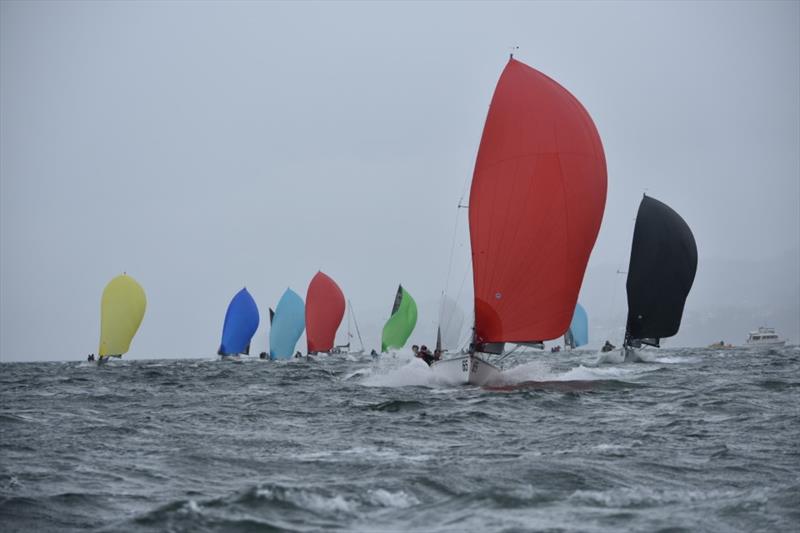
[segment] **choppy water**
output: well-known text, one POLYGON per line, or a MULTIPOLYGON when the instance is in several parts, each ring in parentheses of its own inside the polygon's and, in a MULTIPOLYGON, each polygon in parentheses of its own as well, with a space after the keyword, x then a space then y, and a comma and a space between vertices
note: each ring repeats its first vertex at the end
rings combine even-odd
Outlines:
POLYGON ((595 353, 539 354, 507 374, 512 386, 498 390, 437 385, 422 362, 388 358, 379 363, 335 357, 280 363, 253 361, 239 364, 194 360, 120 361, 101 368, 85 363, 0 364, 0 528, 4 531, 311 531, 330 529, 353 531, 796 531, 800 522, 800 348, 788 347, 775 350, 660 350, 654 362, 594 366, 595 353))

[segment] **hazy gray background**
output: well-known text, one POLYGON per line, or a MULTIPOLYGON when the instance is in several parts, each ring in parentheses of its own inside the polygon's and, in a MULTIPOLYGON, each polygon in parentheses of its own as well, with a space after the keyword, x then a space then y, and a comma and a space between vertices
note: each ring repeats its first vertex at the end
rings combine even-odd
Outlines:
POLYGON ((234 293, 246 284, 263 312, 254 350, 267 349, 266 307, 273 306, 288 285, 304 296, 309 281, 318 268, 335 278, 354 305, 369 348, 375 347, 400 281, 420 304, 420 320, 413 341, 433 343, 439 295, 446 285, 468 311, 471 297, 465 210, 455 208, 469 182, 488 104, 511 45, 519 45, 518 58, 559 81, 581 100, 594 119, 605 145, 609 179, 607 209, 580 297, 590 316, 592 345, 620 339, 626 310, 624 278, 635 214, 643 191, 673 206, 693 228, 699 249, 699 269, 680 333, 671 345, 703 345, 722 339, 739 345, 749 329, 768 323, 796 343, 800 337, 800 4, 796 2, 600 3, 380 3, 217 3, 3 2, 0 6, 0 337, 1 360, 79 359, 97 350, 100 294, 110 278, 126 270, 146 288, 148 311, 130 352, 133 357, 213 356, 218 346, 226 306, 234 293), (446 279, 455 226, 456 248, 451 276, 446 279))

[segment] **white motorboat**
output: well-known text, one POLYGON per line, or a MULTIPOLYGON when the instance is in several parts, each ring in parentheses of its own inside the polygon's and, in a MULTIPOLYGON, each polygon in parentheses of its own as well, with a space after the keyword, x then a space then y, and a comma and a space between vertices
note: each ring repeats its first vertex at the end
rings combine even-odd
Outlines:
POLYGON ((757 330, 749 332, 748 338, 745 342, 745 346, 784 346, 787 340, 783 339, 780 339, 776 333, 774 328, 760 327, 757 330))

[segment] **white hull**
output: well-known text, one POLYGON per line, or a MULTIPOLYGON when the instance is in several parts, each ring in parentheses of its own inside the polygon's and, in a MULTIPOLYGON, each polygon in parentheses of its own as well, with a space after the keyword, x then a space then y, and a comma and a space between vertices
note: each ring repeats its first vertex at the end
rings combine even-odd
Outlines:
POLYGON ((436 377, 442 381, 451 384, 468 384, 480 386, 494 384, 499 384, 502 380, 502 374, 501 370, 476 355, 472 354, 466 356, 434 362, 430 367, 436 377))
POLYGON ((624 362, 654 362, 654 353, 652 352, 649 353, 645 352, 640 348, 635 348, 627 346, 623 346, 621 350, 624 358, 624 362))
POLYGON ((771 346, 772 347, 780 347, 785 346, 786 340, 757 340, 755 341, 747 341, 745 344, 746 347, 771 346))

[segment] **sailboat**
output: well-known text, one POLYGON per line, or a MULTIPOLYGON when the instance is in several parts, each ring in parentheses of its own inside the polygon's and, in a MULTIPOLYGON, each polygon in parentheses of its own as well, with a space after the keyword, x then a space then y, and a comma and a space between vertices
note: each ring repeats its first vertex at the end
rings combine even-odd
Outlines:
POLYGON ((129 350, 130 344, 142 321, 146 307, 146 297, 143 289, 137 281, 125 273, 112 279, 104 289, 101 300, 101 330, 98 353, 98 364, 102 364, 112 357, 119 358, 129 350))
POLYGON ((217 353, 224 360, 238 360, 240 354, 249 354, 251 340, 259 325, 259 313, 256 303, 245 287, 235 294, 228 306, 224 320, 221 343, 217 353))
POLYGON ((331 353, 340 354, 362 355, 365 351, 363 341, 351 301, 348 298, 346 311, 347 317, 347 344, 335 345, 331 353), (353 337, 351 327, 354 324, 360 347, 358 350, 351 350, 351 345, 353 337))
POLYGON ((431 368, 443 381, 481 385, 502 381, 501 370, 488 357, 501 354, 505 343, 541 346, 543 341, 561 337, 568 329, 577 301, 587 262, 597 236, 604 211, 607 182, 605 158, 600 138, 590 116, 577 99, 551 78, 516 60, 512 56, 500 77, 489 109, 475 165, 469 200, 469 224, 472 256, 475 320, 469 355, 434 362, 431 368))
POLYGON ((303 300, 298 294, 288 287, 279 301, 272 318, 269 338, 270 346, 270 360, 287 359, 292 357, 297 343, 305 328, 305 316, 303 300))
POLYGON ((564 344, 567 349, 573 349, 588 344, 588 317, 584 308, 578 303, 575 308, 574 314, 568 330, 564 336, 564 344))
POLYGON ((308 354, 329 353, 333 350, 336 333, 344 315, 345 309, 345 299, 342 291, 335 281, 319 270, 310 283, 307 292, 305 310, 305 319, 308 354))
POLYGON ((385 324, 382 331, 381 351, 386 352, 390 349, 402 348, 404 346, 415 327, 417 320, 417 307, 416 303, 409 293, 404 289, 402 285, 399 285, 396 294, 390 317, 385 324))
POLYGON ((628 309, 625 337, 622 350, 626 361, 641 359, 637 349, 645 345, 659 347, 661 339, 675 335, 679 329, 686 299, 692 286, 697 267, 697 250, 695 240, 690 228, 680 215, 667 205, 653 198, 644 195, 639 207, 635 224, 626 286, 628 309))

